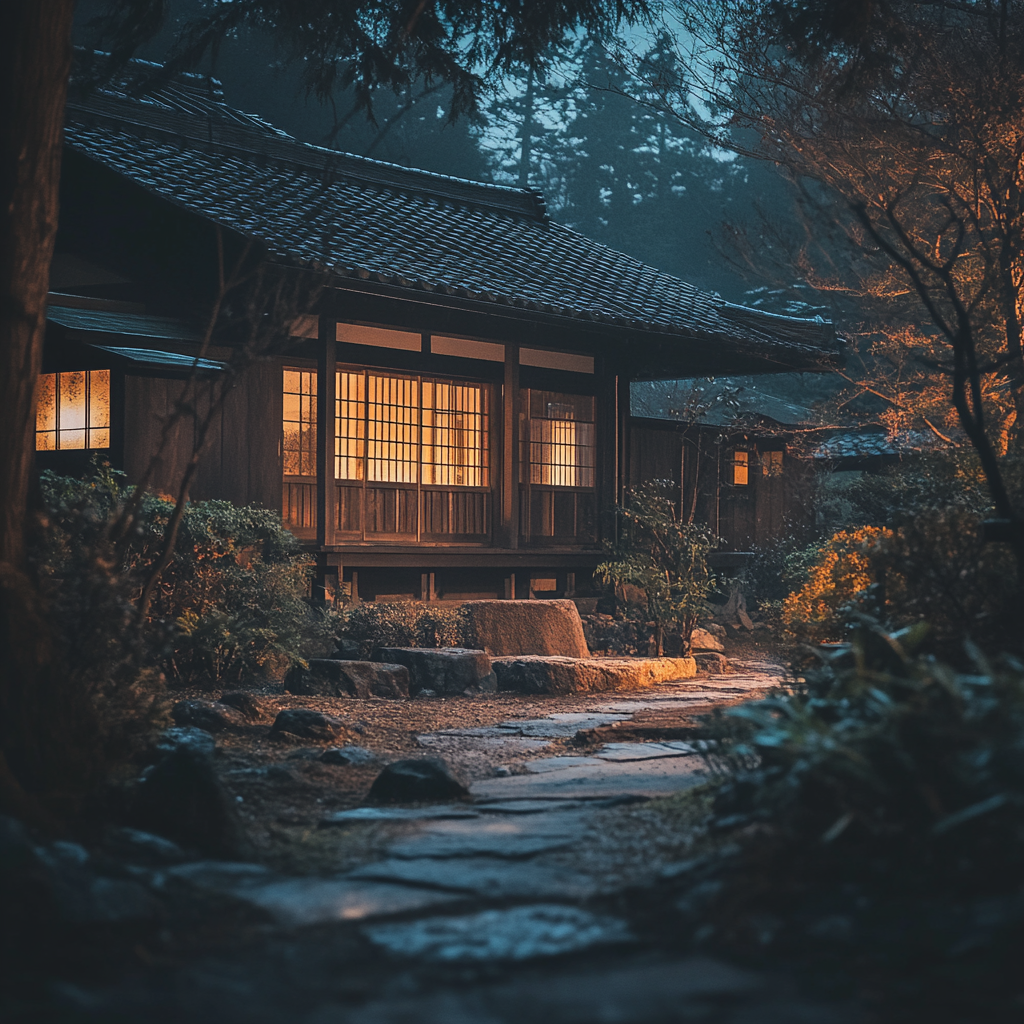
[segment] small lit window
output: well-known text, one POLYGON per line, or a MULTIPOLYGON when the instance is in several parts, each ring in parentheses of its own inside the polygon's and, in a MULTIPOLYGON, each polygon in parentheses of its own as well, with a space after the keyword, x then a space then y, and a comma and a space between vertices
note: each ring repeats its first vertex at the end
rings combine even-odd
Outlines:
POLYGON ((36 449, 40 451, 75 449, 104 449, 110 447, 110 370, 74 371, 40 375, 37 385, 37 408, 36 449))
POLYGON ((317 445, 316 422, 317 380, 315 371, 284 369, 283 417, 283 473, 289 476, 316 476, 316 457, 317 445))
POLYGON ((529 483, 551 486, 593 488, 595 481, 594 399, 590 396, 579 396, 531 390, 528 397, 530 415, 529 424, 529 442, 524 461, 529 470, 529 483))
POLYGON ((749 482, 749 452, 740 450, 732 452, 731 462, 732 474, 732 484, 740 486, 746 486, 749 482))
POLYGON ((767 477, 778 477, 782 475, 783 459, 783 451, 769 451, 763 453, 761 457, 761 462, 763 475, 767 477))

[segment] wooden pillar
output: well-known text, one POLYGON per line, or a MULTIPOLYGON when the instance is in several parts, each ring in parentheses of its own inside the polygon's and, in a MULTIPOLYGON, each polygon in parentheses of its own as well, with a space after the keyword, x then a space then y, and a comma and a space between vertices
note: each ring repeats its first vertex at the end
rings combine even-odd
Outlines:
POLYGON ((599 518, 599 536, 603 539, 611 538, 614 531, 613 510, 618 500, 620 489, 621 463, 619 450, 621 441, 617 369, 605 355, 597 360, 596 403, 597 479, 597 494, 599 518))
POLYGON ((620 372, 616 378, 616 398, 618 425, 618 433, 616 446, 617 474, 617 500, 619 504, 624 504, 631 480, 629 460, 630 443, 629 439, 630 419, 630 380, 628 375, 620 372))
POLYGON ((321 549, 335 543, 336 518, 335 455, 335 426, 334 421, 336 393, 336 323, 334 317, 321 314, 319 318, 319 334, 317 376, 317 544, 321 549))
POLYGON ((506 343, 502 397, 502 446, 500 512, 496 541, 498 545, 510 548, 518 548, 519 523, 519 346, 506 343))

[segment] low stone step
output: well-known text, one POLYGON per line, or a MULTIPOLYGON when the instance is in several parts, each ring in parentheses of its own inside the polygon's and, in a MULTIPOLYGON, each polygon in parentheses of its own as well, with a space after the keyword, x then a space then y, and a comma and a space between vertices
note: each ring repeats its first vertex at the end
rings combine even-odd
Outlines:
POLYGON ((696 674, 696 663, 692 657, 674 658, 629 658, 617 659, 522 656, 497 658, 492 661, 499 689, 530 694, 561 694, 636 689, 652 686, 666 681, 693 678, 696 674))
POLYGON ((297 666, 289 671, 285 679, 285 689, 292 694, 311 696, 348 696, 361 698, 376 697, 401 699, 410 697, 410 677, 408 668, 403 665, 353 660, 325 659, 310 659, 307 668, 297 666))
POLYGON ((493 692, 497 685, 490 658, 481 650, 453 647, 441 648, 381 648, 377 654, 382 662, 405 666, 409 672, 411 693, 415 694, 428 689, 438 695, 458 695, 467 692, 493 692))

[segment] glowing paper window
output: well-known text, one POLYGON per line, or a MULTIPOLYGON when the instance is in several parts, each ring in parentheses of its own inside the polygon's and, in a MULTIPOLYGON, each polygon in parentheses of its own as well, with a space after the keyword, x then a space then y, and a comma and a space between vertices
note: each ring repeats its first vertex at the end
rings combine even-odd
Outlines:
POLYGON ((36 450, 101 449, 110 448, 110 370, 89 370, 40 375, 37 386, 37 411, 36 450))
POLYGON ((423 381, 422 451, 423 479, 424 484, 479 487, 487 486, 488 427, 487 392, 483 387, 447 382, 423 381))
POLYGON ((289 476, 316 476, 316 449, 317 445, 316 416, 317 381, 315 371, 285 368, 284 373, 283 418, 283 473, 289 476))
POLYGON ((341 372, 336 374, 336 408, 335 477, 341 480, 360 480, 364 478, 366 434, 366 421, 365 374, 361 372, 341 372))
POLYGON ((337 375, 335 474, 338 480, 463 487, 488 487, 489 422, 487 389, 483 386, 454 382, 383 375, 365 371, 339 371, 337 375))
POLYGON ((530 413, 528 462, 530 483, 550 486, 590 488, 594 486, 595 453, 594 448, 594 399, 590 396, 576 396, 537 391, 531 391, 529 398, 530 413))
POLYGON ((740 450, 735 450, 731 456, 732 480, 733 485, 746 486, 749 482, 749 452, 740 450))
POLYGON ((367 374, 367 448, 368 480, 375 482, 400 483, 416 483, 419 460, 419 382, 413 379, 367 374))

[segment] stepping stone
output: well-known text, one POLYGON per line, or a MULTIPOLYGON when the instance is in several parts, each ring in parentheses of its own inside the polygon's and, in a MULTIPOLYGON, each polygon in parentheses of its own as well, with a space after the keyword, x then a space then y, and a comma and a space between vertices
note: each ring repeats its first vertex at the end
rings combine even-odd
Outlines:
POLYGON ((696 748, 683 741, 666 741, 662 742, 636 743, 607 743, 594 755, 596 759, 620 762, 640 761, 661 758, 677 757, 696 754, 696 748))
POLYGON ((449 648, 381 648, 377 654, 381 661, 407 667, 410 677, 410 689, 413 694, 428 689, 439 695, 461 695, 467 690, 493 692, 497 686, 490 659, 486 653, 480 650, 453 647, 449 648))
POLYGON ((342 825, 357 822, 406 821, 437 819, 469 819, 481 817, 477 811, 466 808, 438 807, 409 808, 395 807, 359 807, 343 811, 333 813, 320 820, 320 826, 342 825))
POLYGON ((585 764, 552 771, 502 778, 483 779, 471 784, 470 793, 479 801, 510 799, 559 797, 569 799, 588 799, 621 796, 656 797, 704 783, 703 764, 698 757, 680 757, 620 763, 598 759, 596 764, 585 764))
POLYGON ((578 951, 600 944, 631 942, 632 936, 625 922, 613 917, 593 914, 576 908, 553 904, 537 904, 501 910, 489 910, 470 915, 428 918, 407 923, 371 926, 363 930, 371 941, 397 955, 437 962, 512 960, 517 961, 578 951))
POLYGON ((280 876, 257 864, 205 861, 186 864, 168 869, 166 874, 204 890, 226 895, 264 910, 279 924, 291 927, 346 920, 357 920, 403 913, 434 906, 455 899, 454 895, 430 889, 337 877, 329 878, 280 876))
POLYGON ((422 858, 407 860, 393 858, 363 866, 349 873, 349 878, 431 887, 453 892, 470 893, 489 898, 519 898, 524 897, 587 899, 598 890, 593 880, 577 871, 527 860, 510 861, 488 856, 478 856, 453 859, 422 858))
POLYGON ((601 765, 601 760, 597 757, 578 755, 564 755, 530 761, 526 766, 529 772, 538 773, 553 772, 586 765, 601 765))
POLYGON ((511 860, 531 857, 541 853, 560 849, 579 841, 585 829, 585 820, 582 811, 571 811, 558 814, 523 816, 499 816, 479 821, 426 821, 423 831, 390 847, 389 856, 404 859, 425 858, 459 858, 483 855, 511 860))

